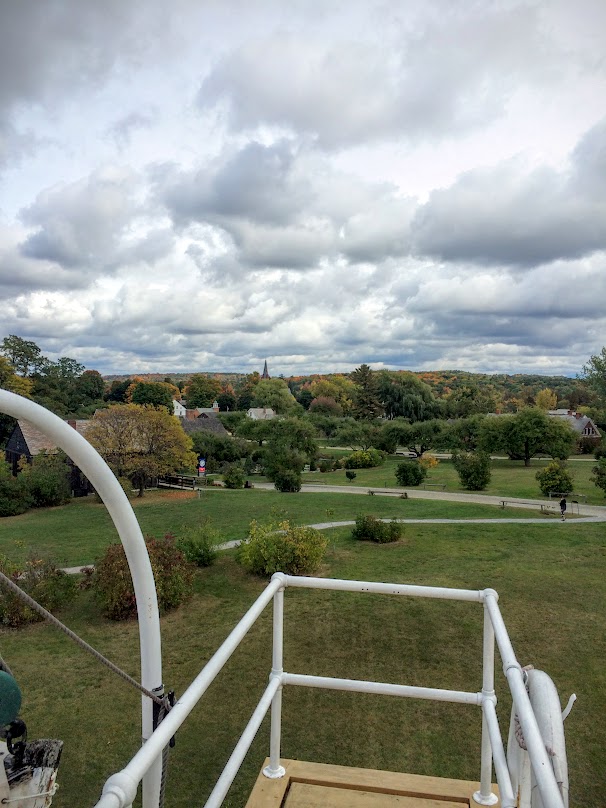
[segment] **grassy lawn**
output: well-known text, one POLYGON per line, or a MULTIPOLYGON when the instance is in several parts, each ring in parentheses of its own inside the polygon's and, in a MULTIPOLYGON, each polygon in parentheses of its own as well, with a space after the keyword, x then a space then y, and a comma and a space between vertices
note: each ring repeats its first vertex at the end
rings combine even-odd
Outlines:
MULTIPOLYGON (((479 504, 413 500, 385 497, 356 496, 327 492, 316 496, 308 494, 282 494, 273 491, 253 490, 225 490, 208 488, 202 491, 200 497, 192 492, 170 491, 150 492, 142 499, 132 500, 143 534, 159 536, 171 531, 178 535, 183 526, 194 526, 206 517, 211 519, 225 541, 245 538, 250 520, 263 518, 272 513, 305 524, 352 519, 358 514, 373 514, 382 517, 439 518, 523 518, 536 513, 479 504)), ((0 553, 16 560, 22 560, 32 552, 48 555, 61 565, 70 566, 92 563, 110 542, 119 540, 105 507, 90 498, 73 500, 67 506, 30 511, 22 515, 0 519, 0 553)))
MULTIPOLYGON (((543 497, 535 476, 536 472, 547 465, 550 461, 546 459, 532 459, 530 467, 526 468, 521 461, 499 460, 492 460, 492 475, 490 485, 481 494, 537 499, 543 497)), ((400 457, 389 456, 382 467, 371 469, 356 469, 356 479, 351 483, 347 480, 344 469, 334 472, 322 473, 318 471, 304 474, 304 482, 317 482, 335 485, 358 485, 364 487, 397 487, 395 472, 396 466, 404 460, 400 457)), ((587 495, 587 504, 606 505, 606 499, 602 491, 596 487, 590 479, 591 470, 594 463, 579 459, 568 462, 575 482, 575 493, 587 495)), ((438 466, 430 471, 427 478, 427 483, 445 484, 448 491, 457 492, 465 492, 450 460, 441 460, 438 466)))
MULTIPOLYGON (((606 539, 602 525, 565 525, 549 527, 526 525, 409 525, 398 544, 379 546, 353 542, 346 528, 328 531, 329 551, 321 575, 472 588, 492 586, 499 591, 501 608, 520 662, 543 668, 552 674, 564 702, 574 690, 579 700, 566 723, 571 785, 571 808, 602 805, 606 778, 603 762, 606 726, 595 718, 606 711, 606 613, 606 539)), ((478 605, 365 595, 294 590, 286 592, 285 668, 290 671, 472 690, 481 688, 482 611, 478 605)), ((49 626, 39 624, 18 632, 0 631, 2 654, 16 674, 24 692, 23 714, 31 737, 60 737, 66 740, 56 808, 81 808, 95 803, 105 777, 125 763, 138 745, 139 696, 49 626)), ((409 700, 291 688, 284 694, 283 753, 287 757, 472 779, 479 773, 480 714, 476 708, 409 700)), ((271 611, 269 607, 178 735, 169 773, 167 808, 182 808, 204 803, 265 685, 271 662, 271 611)), ((231 553, 222 553, 215 566, 198 574, 196 593, 188 605, 162 618, 165 683, 180 693, 209 658, 265 584, 243 573, 231 553)), ((134 675, 138 673, 137 624, 111 624, 100 617, 89 592, 80 592, 77 601, 61 614, 68 624, 134 675)), ((268 726, 265 722, 225 803, 230 808, 242 807, 268 748, 268 726)), ((497 661, 497 688, 501 728, 507 733, 509 709, 505 683, 497 661)), ((152 500, 137 510, 143 522, 156 508, 152 500)), ((372 498, 360 497, 354 505, 375 505, 372 498)))
MULTIPOLYGON (((606 731, 591 720, 606 707, 604 595, 606 542, 602 525, 426 525, 406 525, 403 542, 380 547, 351 542, 349 529, 328 530, 329 554, 322 575, 473 588, 492 586, 500 592, 502 608, 520 661, 545 668, 553 677, 564 701, 574 689, 580 699, 567 723, 572 806, 597 805, 606 782, 602 762, 606 731)), ((474 606, 333 593, 292 591, 287 593, 286 668, 293 671, 475 690, 481 687, 481 610, 474 606)), ((2 653, 17 675, 26 697, 22 711, 32 737, 57 736, 66 740, 60 790, 54 802, 60 808, 93 805, 105 778, 132 755, 138 743, 139 698, 51 628, 40 624, 19 632, 0 631, 2 653)), ((473 708, 290 688, 284 698, 284 755, 304 759, 476 779, 479 765, 479 716, 473 708)), ((155 492, 133 503, 144 534, 161 535, 210 518, 225 541, 244 537, 250 520, 272 514, 301 523, 345 520, 368 512, 383 517, 436 518, 524 518, 535 513, 478 504, 330 494, 285 496, 271 491, 206 490, 199 495, 175 491, 155 492)), ((262 691, 270 665, 271 609, 266 612, 179 735, 172 761, 167 806, 189 806, 209 793, 262 691)), ((187 606, 162 618, 166 683, 181 693, 262 589, 263 583, 244 574, 230 553, 223 553, 214 568, 198 573, 195 597, 187 606)), ((0 520, 0 552, 19 560, 32 551, 48 554, 66 566, 92 562, 117 536, 105 507, 89 499, 0 520)), ((75 630, 136 676, 138 669, 138 634, 136 624, 113 624, 101 619, 90 592, 82 592, 62 616, 75 630)), ((486 494, 535 498, 540 495, 534 474, 546 461, 534 460, 530 469, 509 461, 493 461, 493 478, 486 494)), ((242 807, 268 747, 266 721, 225 804, 242 807)), ((354 484, 364 487, 395 486, 396 457, 379 469, 359 470, 354 484)), ((605 504, 601 493, 588 481, 592 463, 572 461, 577 491, 587 493, 589 503, 605 504)), ((446 485, 448 491, 463 491, 450 462, 442 461, 427 481, 446 485)), ((306 474, 304 480, 350 485, 343 471, 306 474)), ((501 726, 506 733, 509 704, 503 679, 499 683, 501 726)))

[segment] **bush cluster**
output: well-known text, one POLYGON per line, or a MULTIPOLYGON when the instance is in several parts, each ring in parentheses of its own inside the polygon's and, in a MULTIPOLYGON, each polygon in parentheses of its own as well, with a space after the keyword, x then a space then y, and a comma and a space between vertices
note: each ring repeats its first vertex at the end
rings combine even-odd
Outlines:
POLYGON ((318 467, 320 472, 325 473, 337 470, 342 467, 338 459, 328 458, 322 458, 319 460, 318 467))
POLYGON ((238 560, 248 571, 258 575, 269 576, 278 571, 293 575, 308 575, 316 571, 324 558, 327 542, 320 532, 310 527, 291 525, 289 520, 278 522, 271 521, 263 523, 251 521, 248 539, 240 545, 237 556, 238 560))
MULTIPOLYGON (((188 562, 183 552, 177 547, 175 537, 169 533, 161 539, 146 537, 146 544, 154 576, 160 612, 164 612, 177 607, 191 595, 193 582, 193 564, 188 562)), ((110 619, 121 620, 135 617, 137 613, 134 589, 130 572, 122 544, 113 544, 108 546, 103 556, 96 561, 93 577, 93 589, 102 606, 104 614, 110 619)))
POLYGON ((49 455, 42 453, 34 458, 32 465, 24 462, 18 475, 14 478, 7 463, 0 463, 0 517, 20 514, 32 507, 46 507, 64 504, 70 500, 71 490, 69 479, 69 470, 63 454, 49 455))
POLYGON ((207 567, 213 564, 217 556, 217 547, 221 539, 217 530, 211 524, 207 518, 194 527, 184 527, 181 531, 176 543, 177 548, 182 552, 187 561, 199 567, 207 567))
POLYGON ((407 487, 420 485, 427 476, 427 469, 416 460, 405 460, 396 467, 395 475, 399 485, 407 487))
POLYGON ((300 491, 302 482, 301 475, 297 470, 284 468, 279 470, 274 471, 272 477, 276 490, 283 493, 295 493, 300 491))
POLYGON ((572 492, 574 485, 573 478, 564 461, 558 460, 552 460, 545 468, 538 471, 535 476, 538 482, 543 495, 548 496, 550 492, 565 493, 572 492))
POLYGON ((223 480, 227 489, 240 489, 244 487, 245 480, 246 476, 243 468, 240 465, 235 464, 229 465, 223 474, 223 480))
POLYGON ((452 456, 452 462, 462 485, 465 489, 475 491, 484 490, 490 482, 491 476, 491 464, 490 457, 487 453, 479 452, 465 452, 455 451, 452 456))
MULTIPOLYGON (((30 558, 22 567, 13 564, 4 557, 0 557, 0 570, 23 590, 49 611, 54 611, 69 602, 74 596, 77 590, 75 579, 61 570, 51 560, 30 558)), ((4 586, 0 585, 0 624, 15 628, 44 619, 34 611, 16 594, 4 586)))
POLYGON ((352 538, 363 541, 372 541, 378 543, 388 543, 398 541, 402 533, 402 525, 394 521, 388 522, 384 522, 372 515, 356 516, 355 526, 352 531, 352 538))
POLYGON ((344 459, 343 466, 348 469, 365 468, 371 468, 379 466, 384 463, 385 456, 383 452, 372 447, 368 449, 355 451, 344 459))

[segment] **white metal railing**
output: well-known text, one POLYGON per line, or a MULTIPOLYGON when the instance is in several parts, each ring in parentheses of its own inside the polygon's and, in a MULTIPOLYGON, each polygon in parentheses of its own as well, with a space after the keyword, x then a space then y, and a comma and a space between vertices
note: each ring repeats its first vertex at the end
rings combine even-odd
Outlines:
POLYGON ((544 808, 565 808, 526 688, 523 671, 516 658, 498 606, 498 595, 493 589, 471 590, 292 576, 276 573, 266 588, 177 702, 171 711, 123 770, 110 777, 95 808, 130 808, 141 780, 210 685, 269 602, 273 599, 273 640, 272 667, 268 685, 204 807, 219 808, 222 803, 267 712, 271 709, 270 748, 269 763, 263 771, 267 777, 278 778, 286 774, 280 759, 282 689, 286 684, 470 704, 482 707, 482 728, 480 788, 473 796, 475 803, 492 806, 499 800, 492 790, 492 772, 493 762, 499 788, 502 808, 516 808, 517 796, 512 785, 512 775, 517 788, 517 773, 509 770, 497 717, 494 684, 494 661, 495 639, 503 664, 503 670, 513 698, 514 709, 518 716, 535 780, 544 808), (283 638, 284 592, 286 587, 309 588, 466 601, 483 604, 484 609, 482 690, 478 692, 459 691, 307 675, 285 672, 283 668, 283 638))

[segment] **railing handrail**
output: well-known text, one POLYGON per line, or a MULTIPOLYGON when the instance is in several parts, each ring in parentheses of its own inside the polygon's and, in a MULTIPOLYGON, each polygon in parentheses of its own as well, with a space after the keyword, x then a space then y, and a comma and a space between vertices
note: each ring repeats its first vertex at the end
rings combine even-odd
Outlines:
POLYGON ((129 808, 135 797, 138 785, 148 768, 180 727, 270 601, 274 598, 274 648, 270 681, 204 807, 219 808, 271 704, 272 710, 270 765, 263 771, 270 777, 280 777, 285 772, 279 763, 281 690, 286 684, 473 704, 482 706, 487 739, 483 735, 482 787, 473 798, 484 805, 494 804, 498 799, 490 790, 490 774, 493 760, 500 789, 502 808, 515 808, 516 802, 495 709, 496 699, 493 688, 493 663, 487 667, 488 657, 494 657, 494 637, 497 642, 505 673, 519 718, 538 786, 546 808, 565 808, 525 687, 522 670, 516 658, 497 601, 499 595, 492 589, 476 590, 292 576, 277 572, 266 587, 148 740, 137 752, 124 769, 110 777, 95 808, 129 808), (294 587, 431 598, 483 603, 485 608, 483 689, 479 692, 456 691, 283 672, 282 664, 283 591, 288 586, 294 587), (490 753, 487 785, 484 752, 487 743, 490 753))

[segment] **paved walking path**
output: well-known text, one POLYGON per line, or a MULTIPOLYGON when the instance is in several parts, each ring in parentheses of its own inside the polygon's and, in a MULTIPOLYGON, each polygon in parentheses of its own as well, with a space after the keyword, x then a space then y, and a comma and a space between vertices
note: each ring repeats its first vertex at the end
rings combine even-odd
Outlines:
MULTIPOLYGON (((304 484, 301 489, 301 493, 346 493, 356 495, 368 495, 369 490, 380 496, 400 497, 404 493, 411 499, 443 500, 457 502, 467 502, 499 506, 504 500, 508 507, 535 509, 545 504, 545 500, 521 499, 469 493, 457 493, 442 491, 430 491, 407 488, 369 488, 358 486, 347 486, 323 484, 304 484)), ((504 524, 561 524, 561 519, 537 518, 466 518, 462 519, 432 518, 402 518, 394 520, 404 524, 504 524)), ((606 522, 606 506, 580 505, 580 515, 566 524, 580 524, 606 522)), ((320 530, 355 525, 355 520, 316 523, 308 526, 320 530)), ((216 546, 218 550, 232 549, 240 545, 242 540, 233 540, 216 546)), ((255 483, 255 489, 274 490, 273 483, 261 483, 255 483)), ((81 572, 82 566, 63 568, 69 574, 77 574, 81 572)), ((388 523, 392 519, 382 519, 388 523)))
MULTIPOLYGON (((458 493, 443 491, 430 491, 414 488, 391 488, 352 486, 307 483, 302 485, 301 493, 347 493, 367 496, 369 491, 373 491, 375 495, 399 497, 406 492, 408 499, 431 499, 458 502, 468 502, 499 506, 505 501, 508 507, 531 509, 538 509, 541 505, 550 504, 544 499, 523 499, 514 497, 487 495, 475 493, 458 493)), ((580 517, 594 517, 589 521, 606 521, 606 506, 600 506, 580 504, 580 517)), ((255 488, 273 490, 275 486, 271 483, 255 483, 255 488)), ((523 520, 503 520, 492 519, 484 521, 519 521, 523 520)), ((537 519, 532 521, 544 523, 546 519, 537 519)), ((553 504, 558 508, 558 504, 554 499, 553 504)), ((460 521, 479 521, 466 519, 460 521)), ((441 520, 445 521, 457 521, 455 520, 441 520)))

